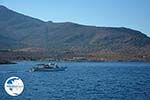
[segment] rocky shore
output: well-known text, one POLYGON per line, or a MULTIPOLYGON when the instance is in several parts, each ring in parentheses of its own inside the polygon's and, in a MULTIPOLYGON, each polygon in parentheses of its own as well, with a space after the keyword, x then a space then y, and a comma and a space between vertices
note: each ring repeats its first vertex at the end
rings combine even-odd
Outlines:
POLYGON ((7 60, 0 60, 0 64, 16 64, 16 62, 14 62, 7 60))

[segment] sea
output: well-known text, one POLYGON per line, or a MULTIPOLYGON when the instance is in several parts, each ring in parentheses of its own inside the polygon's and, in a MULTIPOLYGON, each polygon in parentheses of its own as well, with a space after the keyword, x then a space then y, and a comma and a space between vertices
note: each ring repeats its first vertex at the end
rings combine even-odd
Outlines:
POLYGON ((66 67, 68 68, 64 71, 50 72, 29 72, 29 69, 33 66, 37 64, 44 63, 49 63, 45 61, 17 61, 16 60, 17 64, 4 64, 0 65, 0 100, 150 100, 150 62, 80 62, 58 61, 54 63, 56 63, 61 67, 66 67), (24 85, 24 89, 22 93, 20 95, 16 96, 11 96, 5 91, 4 86, 5 82, 8 78, 14 76, 18 77, 23 81, 24 85))

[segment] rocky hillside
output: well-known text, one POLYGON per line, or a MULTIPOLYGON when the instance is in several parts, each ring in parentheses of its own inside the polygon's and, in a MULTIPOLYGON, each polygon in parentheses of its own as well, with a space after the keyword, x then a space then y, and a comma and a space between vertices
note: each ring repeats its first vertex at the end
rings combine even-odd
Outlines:
POLYGON ((32 51, 32 48, 38 50, 59 53, 66 53, 70 52, 84 54, 88 55, 93 56, 101 54, 112 54, 116 53, 120 55, 129 54, 139 55, 143 57, 148 56, 149 56, 150 52, 150 38, 144 34, 139 31, 138 31, 123 27, 105 27, 87 26, 69 22, 59 23, 55 23, 51 21, 47 22, 18 13, 7 8, 3 6, 0 6, 0 46, 1 50, 5 50, 7 49, 17 51, 24 50, 28 50, 32 51))

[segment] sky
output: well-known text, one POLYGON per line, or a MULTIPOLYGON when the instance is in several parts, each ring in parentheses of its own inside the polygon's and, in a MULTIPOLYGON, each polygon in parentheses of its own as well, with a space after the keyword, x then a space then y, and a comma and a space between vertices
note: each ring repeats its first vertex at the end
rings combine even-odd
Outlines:
POLYGON ((0 4, 5 6, 17 12, 23 13, 23 14, 40 19, 45 21, 62 22, 73 22, 81 24, 97 26, 116 27, 125 27, 130 28, 141 31, 149 36, 150 36, 150 0, 0 0, 0 4))

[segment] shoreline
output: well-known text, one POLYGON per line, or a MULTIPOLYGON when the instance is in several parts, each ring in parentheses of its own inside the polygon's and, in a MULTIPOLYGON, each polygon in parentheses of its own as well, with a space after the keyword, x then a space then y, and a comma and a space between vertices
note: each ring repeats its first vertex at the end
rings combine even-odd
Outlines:
POLYGON ((150 62, 150 60, 145 60, 141 59, 135 60, 137 59, 131 60, 129 59, 125 60, 105 60, 107 59, 103 60, 100 60, 96 59, 98 60, 90 59, 56 59, 46 58, 42 58, 40 59, 7 59, 3 60, 5 59, 0 59, 0 64, 17 64, 17 62, 24 61, 45 61, 49 62, 47 61, 52 62, 150 62))
POLYGON ((8 60, 0 60, 0 64, 18 64, 16 62, 8 60))
POLYGON ((45 62, 43 61, 49 62, 47 61, 52 62, 150 62, 150 60, 109 60, 105 61, 97 60, 45 60, 41 59, 33 60, 27 59, 29 60, 12 60, 12 62, 26 61, 42 61, 45 62))
POLYGON ((18 64, 18 62, 27 61, 39 61, 43 62, 41 61, 46 62, 72 62, 81 63, 86 62, 84 63, 88 62, 91 63, 89 62, 93 63, 91 62, 98 63, 130 63, 128 62, 133 63, 137 63, 135 62, 142 63, 150 63, 150 61, 93 61, 95 60, 90 61, 86 60, 82 61, 76 61, 62 60, 50 60, 52 61, 44 60, 11 60, 13 61, 5 62, 1 62, 0 60, 0 65, 5 65, 14 64, 18 64))

